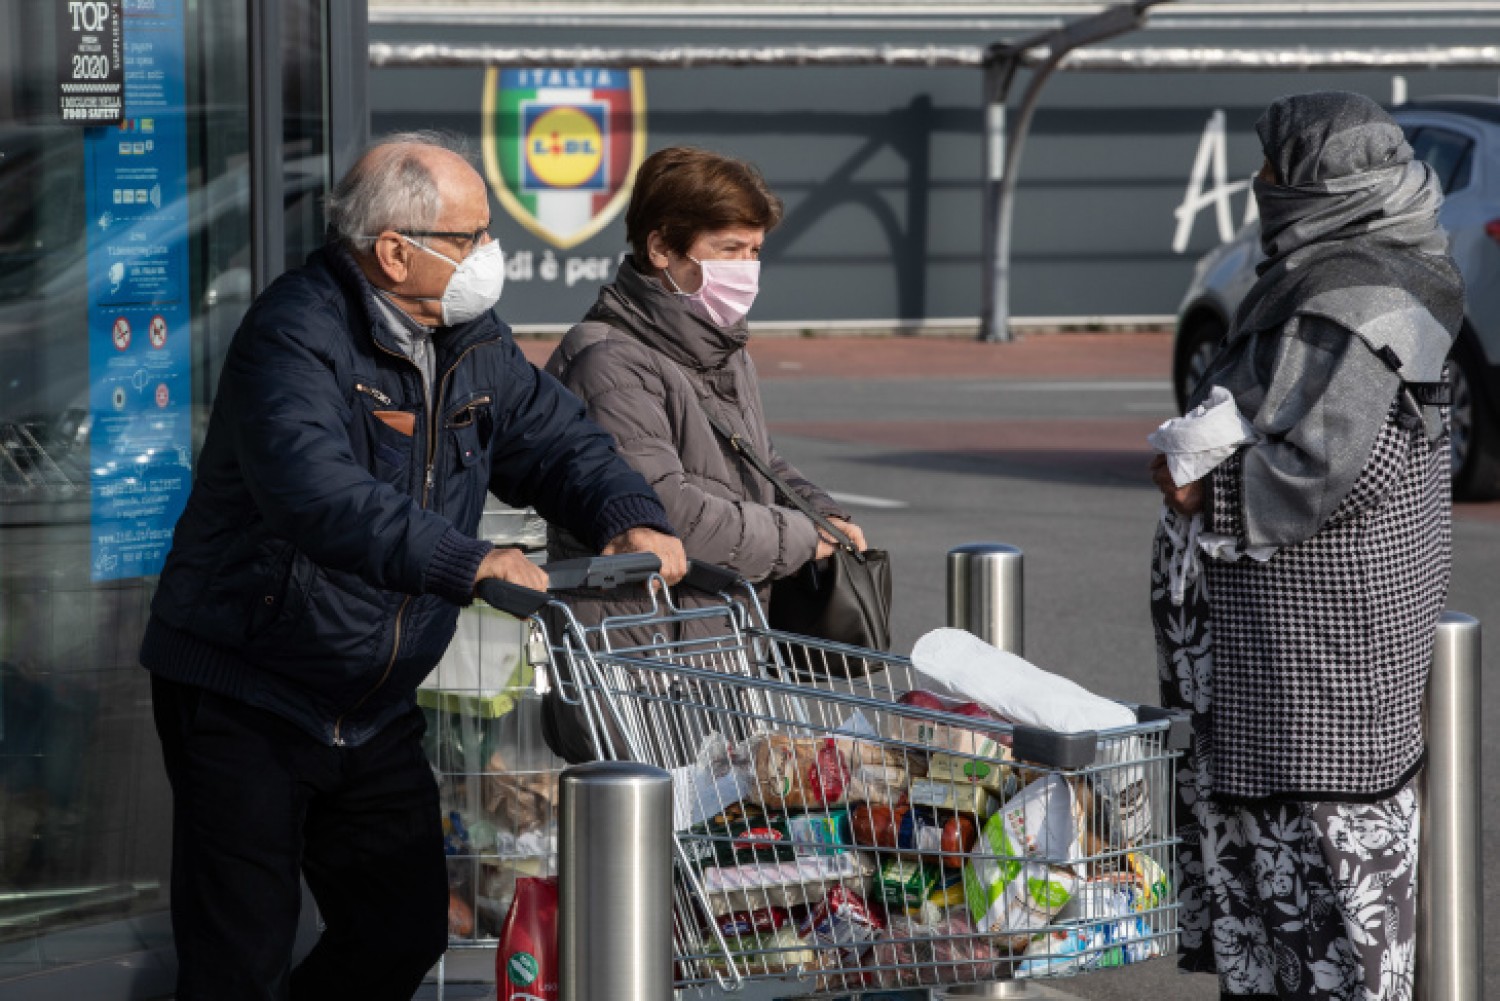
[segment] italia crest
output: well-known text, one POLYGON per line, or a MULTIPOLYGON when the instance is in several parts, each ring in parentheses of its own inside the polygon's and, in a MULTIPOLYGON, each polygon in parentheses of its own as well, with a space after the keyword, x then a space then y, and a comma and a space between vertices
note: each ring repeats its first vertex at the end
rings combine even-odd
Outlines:
POLYGON ((486 75, 483 109, 483 154, 488 182, 502 206, 527 230, 561 250, 571 248, 599 232, 626 204, 633 179, 645 153, 645 101, 643 73, 637 69, 490 69, 486 75))

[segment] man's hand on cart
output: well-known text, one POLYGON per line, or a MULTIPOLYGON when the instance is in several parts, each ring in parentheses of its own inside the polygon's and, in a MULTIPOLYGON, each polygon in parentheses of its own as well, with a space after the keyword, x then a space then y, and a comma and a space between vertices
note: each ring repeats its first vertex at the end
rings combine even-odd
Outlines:
POLYGON ((687 572, 687 560, 682 542, 676 537, 643 527, 636 527, 628 530, 609 542, 602 551, 604 556, 642 552, 655 554, 661 562, 660 575, 668 585, 676 585, 687 572))
POLYGON ((537 591, 545 591, 548 586, 548 576, 545 570, 535 564, 519 549, 512 547, 495 548, 485 556, 478 569, 475 582, 476 586, 485 579, 496 579, 515 584, 537 591))

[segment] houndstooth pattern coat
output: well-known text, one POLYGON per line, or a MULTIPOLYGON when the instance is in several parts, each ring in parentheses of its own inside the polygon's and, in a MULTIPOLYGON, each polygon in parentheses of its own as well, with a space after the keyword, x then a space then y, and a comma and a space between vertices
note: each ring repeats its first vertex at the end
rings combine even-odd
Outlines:
MULTIPOLYGON (((1210 727, 1213 795, 1224 800, 1374 801, 1392 795, 1420 768, 1424 749, 1420 714, 1436 623, 1447 598, 1451 557, 1448 434, 1430 440, 1418 415, 1403 408, 1398 397, 1354 486, 1320 530, 1306 541, 1280 549, 1268 562, 1204 560, 1211 623, 1214 682, 1210 727)), ((1243 538, 1240 452, 1211 473, 1206 530, 1243 538)))

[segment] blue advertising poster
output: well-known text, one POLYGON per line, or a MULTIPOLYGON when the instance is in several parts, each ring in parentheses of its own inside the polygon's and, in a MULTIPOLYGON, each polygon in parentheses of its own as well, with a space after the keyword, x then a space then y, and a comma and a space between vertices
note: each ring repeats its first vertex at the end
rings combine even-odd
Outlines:
POLYGON ((125 120, 118 125, 86 130, 91 441, 92 575, 97 582, 159 573, 191 483, 191 362, 185 85, 185 30, 183 0, 124 0, 125 120))

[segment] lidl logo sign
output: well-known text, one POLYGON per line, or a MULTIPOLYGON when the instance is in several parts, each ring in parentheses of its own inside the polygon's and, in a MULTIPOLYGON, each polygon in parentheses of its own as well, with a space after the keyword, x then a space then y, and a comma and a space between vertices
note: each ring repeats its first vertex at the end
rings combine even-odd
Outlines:
POLYGON ((602 103, 564 107, 552 106, 535 102, 523 102, 520 112, 526 141, 521 173, 521 190, 527 193, 586 191, 594 193, 607 191, 608 169, 605 141, 608 119, 608 106, 602 103))
POLYGON ((624 207, 635 172, 644 156, 645 142, 643 76, 639 70, 600 69, 490 69, 485 83, 483 152, 489 183, 501 205, 528 230, 562 250, 573 246, 596 234, 624 207))

